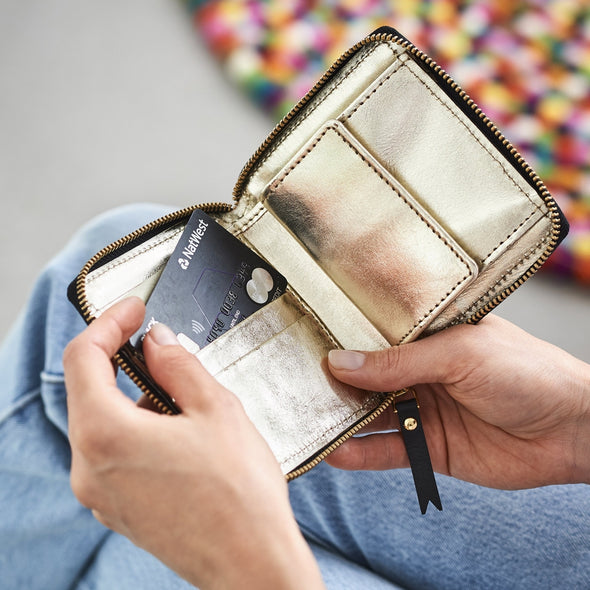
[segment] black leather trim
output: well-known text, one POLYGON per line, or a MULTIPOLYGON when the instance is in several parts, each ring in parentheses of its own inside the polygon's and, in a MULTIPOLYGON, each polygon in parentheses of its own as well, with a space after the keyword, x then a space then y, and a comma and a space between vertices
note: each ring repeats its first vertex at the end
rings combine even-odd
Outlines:
POLYGON ((400 423, 400 431, 402 435, 408 456, 422 515, 426 513, 429 501, 439 510, 443 510, 439 494, 422 425, 416 397, 396 403, 395 407, 400 423))

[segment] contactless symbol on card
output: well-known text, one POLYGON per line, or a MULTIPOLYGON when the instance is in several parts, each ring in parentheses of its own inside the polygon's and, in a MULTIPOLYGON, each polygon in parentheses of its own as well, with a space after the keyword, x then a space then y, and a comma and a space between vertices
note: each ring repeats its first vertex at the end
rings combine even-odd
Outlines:
POLYGON ((202 211, 196 209, 191 216, 176 247, 147 303, 144 324, 130 341, 135 346, 140 347, 144 336, 155 323, 164 322, 177 334, 181 344, 194 353, 285 292, 287 281, 280 273, 202 211))

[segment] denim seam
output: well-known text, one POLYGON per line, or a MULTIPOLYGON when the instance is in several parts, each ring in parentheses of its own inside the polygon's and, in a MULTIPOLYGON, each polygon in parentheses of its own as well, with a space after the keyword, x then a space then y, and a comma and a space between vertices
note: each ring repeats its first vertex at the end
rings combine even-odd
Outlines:
POLYGON ((14 405, 10 406, 7 410, 0 414, 0 425, 4 422, 14 414, 22 409, 30 403, 36 398, 41 398, 41 391, 40 387, 36 388, 36 389, 25 394, 18 399, 14 405))
POLYGON ((66 381, 63 374, 56 374, 43 371, 40 376, 42 382, 54 384, 62 384, 66 381))

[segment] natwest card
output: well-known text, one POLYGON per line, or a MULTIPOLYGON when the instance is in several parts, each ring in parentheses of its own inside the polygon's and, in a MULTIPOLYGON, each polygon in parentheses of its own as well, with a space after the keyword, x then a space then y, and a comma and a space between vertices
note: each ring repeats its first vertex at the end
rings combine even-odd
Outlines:
POLYGON ((181 344, 194 353, 285 292, 287 281, 280 273, 205 213, 197 209, 192 214, 146 305, 146 315, 141 329, 132 337, 131 342, 134 346, 140 346, 145 335, 156 322, 163 322, 177 334, 181 344))

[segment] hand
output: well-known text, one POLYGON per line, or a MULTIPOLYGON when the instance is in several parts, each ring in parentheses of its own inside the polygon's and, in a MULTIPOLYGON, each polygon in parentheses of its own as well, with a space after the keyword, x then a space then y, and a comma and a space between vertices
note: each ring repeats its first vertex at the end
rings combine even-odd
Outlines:
MULTIPOLYGON (((434 469, 439 472, 482 485, 506 489, 533 487, 555 483, 580 482, 590 483, 590 367, 559 349, 535 338, 506 321, 490 315, 476 325, 457 326, 415 342, 377 352, 331 351, 330 370, 340 380, 364 389, 379 391, 393 391, 415 385, 425 432, 434 469)), ((346 469, 388 469, 408 466, 408 459, 399 432, 350 439, 326 459, 332 465, 346 469)), ((394 412, 387 412, 369 426, 372 432, 400 427, 394 412)))
POLYGON ((286 482, 270 450, 244 412, 239 400, 207 373, 194 356, 185 351, 168 328, 157 324, 143 341, 147 365, 156 382, 173 397, 183 413, 176 416, 160 415, 136 405, 117 388, 111 358, 140 326, 145 312, 142 301, 133 297, 109 309, 68 346, 64 356, 69 415, 69 432, 72 449, 71 485, 77 498, 106 526, 126 536, 194 584, 204 588, 323 588, 317 565, 296 524, 288 500, 286 482))

